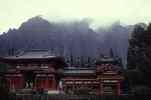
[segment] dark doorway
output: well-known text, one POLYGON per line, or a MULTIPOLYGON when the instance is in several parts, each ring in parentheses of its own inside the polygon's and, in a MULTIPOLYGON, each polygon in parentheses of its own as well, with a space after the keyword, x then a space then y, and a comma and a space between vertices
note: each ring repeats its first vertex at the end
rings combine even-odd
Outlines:
POLYGON ((35 74, 34 75, 33 71, 25 71, 24 74, 25 84, 25 88, 32 88, 34 84, 35 74))

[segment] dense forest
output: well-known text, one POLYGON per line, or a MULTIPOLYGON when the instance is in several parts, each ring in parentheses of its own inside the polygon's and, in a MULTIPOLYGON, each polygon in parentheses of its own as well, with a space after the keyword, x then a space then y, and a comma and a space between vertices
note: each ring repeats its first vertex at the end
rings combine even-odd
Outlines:
POLYGON ((148 25, 148 26, 142 23, 142 24, 135 25, 135 27, 131 35, 131 39, 129 41, 128 55, 127 60, 127 70, 126 76, 127 74, 130 83, 133 90, 137 91, 137 93, 142 94, 146 94, 150 95, 151 91, 151 81, 150 77, 151 73, 151 24, 148 25))

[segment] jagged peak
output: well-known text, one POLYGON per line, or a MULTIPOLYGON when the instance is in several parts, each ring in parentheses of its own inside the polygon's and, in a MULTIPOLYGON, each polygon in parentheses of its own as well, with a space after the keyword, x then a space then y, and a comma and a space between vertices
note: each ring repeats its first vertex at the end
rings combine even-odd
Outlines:
POLYGON ((27 20, 29 21, 26 22, 39 22, 44 21, 50 23, 48 21, 41 16, 38 15, 38 16, 33 17, 27 20))
POLYGON ((19 29, 33 28, 37 28, 44 29, 51 26, 50 22, 43 18, 44 17, 38 16, 34 16, 36 17, 33 17, 27 20, 26 22, 22 23, 19 29))

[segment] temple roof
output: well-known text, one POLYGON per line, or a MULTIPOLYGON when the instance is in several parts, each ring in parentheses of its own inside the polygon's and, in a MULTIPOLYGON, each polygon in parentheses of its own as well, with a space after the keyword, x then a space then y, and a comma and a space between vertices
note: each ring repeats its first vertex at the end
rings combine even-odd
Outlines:
POLYGON ((120 58, 116 57, 103 57, 99 59, 97 59, 96 64, 101 64, 106 63, 110 64, 108 63, 114 64, 118 64, 120 60, 120 58))
POLYGON ((64 74, 94 74, 95 72, 95 68, 87 68, 73 67, 68 67, 64 68, 64 74))
POLYGON ((66 64, 63 57, 59 56, 57 56, 53 54, 48 50, 29 50, 27 51, 23 51, 19 53, 16 55, 12 56, 2 57, 0 58, 0 62, 5 63, 12 64, 16 64, 31 63, 37 63, 35 64, 41 63, 39 64, 44 63, 48 63, 55 62, 55 63, 59 65, 57 66, 66 66, 66 64))
POLYGON ((107 62, 111 62, 116 60, 113 58, 101 58, 100 61, 105 62, 106 61, 107 62))
POLYGON ((57 57, 52 54, 51 53, 49 50, 29 50, 27 51, 23 51, 18 54, 14 56, 8 56, 3 58, 10 59, 35 59, 48 58, 52 58, 57 57))

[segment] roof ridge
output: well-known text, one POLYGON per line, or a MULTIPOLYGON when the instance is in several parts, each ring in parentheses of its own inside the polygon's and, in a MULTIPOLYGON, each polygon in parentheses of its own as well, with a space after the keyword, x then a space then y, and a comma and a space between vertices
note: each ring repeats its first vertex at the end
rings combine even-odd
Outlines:
POLYGON ((26 52, 35 51, 50 51, 47 49, 29 49, 31 50, 26 50, 26 52))

